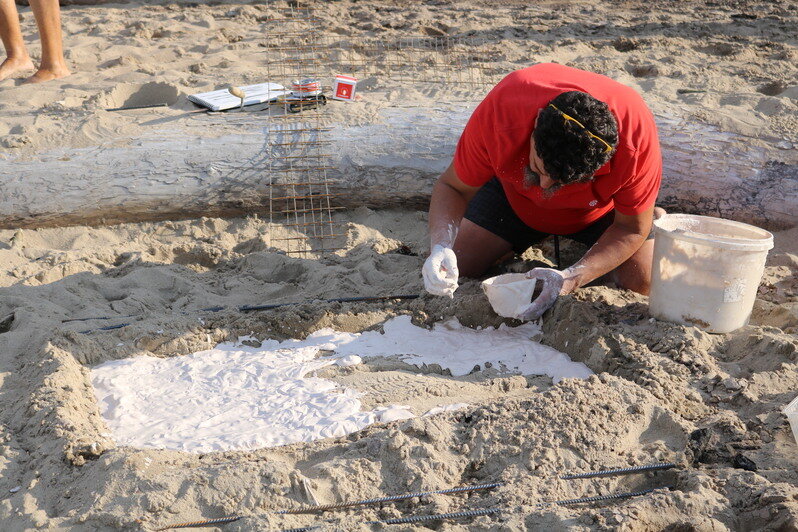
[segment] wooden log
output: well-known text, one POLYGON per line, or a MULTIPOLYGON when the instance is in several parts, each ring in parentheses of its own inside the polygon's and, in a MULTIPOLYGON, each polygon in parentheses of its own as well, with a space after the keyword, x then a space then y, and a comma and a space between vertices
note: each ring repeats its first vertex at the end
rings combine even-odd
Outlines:
MULTIPOLYGON (((96 224, 268 213, 270 191, 270 159, 274 154, 266 139, 290 145, 291 135, 285 133, 280 121, 267 119, 262 113, 217 114, 170 122, 182 125, 151 128, 139 137, 88 148, 55 149, 30 156, 0 158, 0 228, 96 224), (224 134, 213 135, 214 127, 222 122, 224 134), (230 133, 232 119, 238 128, 230 133)), ((672 211, 705 214, 743 221, 773 230, 798 225, 798 155, 788 144, 774 139, 753 139, 671 116, 657 115, 664 160, 664 178, 659 203, 672 211)), ((385 108, 373 123, 349 127, 333 125, 326 138, 331 141, 331 169, 327 173, 334 204, 348 209, 363 205, 375 208, 426 208, 433 182, 449 163, 457 140, 472 109, 457 106, 437 109, 385 108)), ((283 174, 272 172, 271 183, 279 183, 283 174)), ((289 146, 281 154, 300 153, 289 146)))

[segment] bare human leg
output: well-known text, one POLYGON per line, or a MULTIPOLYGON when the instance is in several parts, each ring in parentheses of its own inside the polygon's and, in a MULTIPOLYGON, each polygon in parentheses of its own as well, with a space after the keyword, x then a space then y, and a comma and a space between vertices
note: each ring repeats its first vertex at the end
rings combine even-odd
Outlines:
POLYGON ((503 257, 512 251, 512 247, 510 243, 467 219, 463 218, 453 247, 457 259, 460 276, 473 278, 484 274, 487 269, 503 257))
POLYGON ((7 57, 0 65, 0 80, 4 80, 22 71, 34 69, 34 66, 25 48, 20 28, 18 12, 15 5, 14 0, 0 0, 0 39, 4 45, 7 57))
POLYGON ((613 275, 614 280, 617 286, 621 288, 634 291, 647 296, 650 290, 650 286, 653 252, 653 239, 645 241, 641 248, 626 261, 614 270, 613 275))
POLYGON ((26 83, 38 83, 65 77, 70 74, 63 55, 60 13, 58 0, 29 0, 38 26, 42 45, 42 61, 38 71, 24 82, 26 83))
MULTIPOLYGON (((650 290, 653 255, 654 239, 648 239, 643 244, 640 249, 627 260, 612 272, 614 281, 619 287, 637 292, 644 295, 648 295, 650 290)), ((658 219, 665 214, 665 210, 659 207, 655 207, 654 214, 654 219, 658 219)))

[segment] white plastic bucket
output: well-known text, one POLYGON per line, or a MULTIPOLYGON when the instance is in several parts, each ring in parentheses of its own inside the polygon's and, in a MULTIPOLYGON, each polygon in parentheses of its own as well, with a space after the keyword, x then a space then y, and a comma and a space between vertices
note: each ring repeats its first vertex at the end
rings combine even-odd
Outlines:
POLYGON ((535 288, 536 280, 527 278, 524 273, 511 273, 497 276, 484 280, 481 285, 494 311, 502 317, 515 318, 529 305, 535 288))
POLYGON ((794 398, 782 411, 787 417, 792 430, 793 435, 796 442, 798 443, 798 397, 794 398))
POLYGON ((709 332, 725 334, 747 324, 763 272, 767 253, 773 246, 773 235, 767 231, 747 224, 711 217, 680 214, 667 214, 654 222, 655 238, 649 308, 652 316, 669 321, 697 326, 709 332))

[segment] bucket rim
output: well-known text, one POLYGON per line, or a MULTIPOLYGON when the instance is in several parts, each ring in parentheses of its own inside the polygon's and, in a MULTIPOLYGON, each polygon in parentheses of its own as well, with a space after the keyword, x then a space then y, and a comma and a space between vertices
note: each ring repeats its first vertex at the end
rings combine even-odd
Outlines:
POLYGON ((750 224, 722 218, 709 216, 673 213, 668 213, 653 222, 655 233, 661 233, 671 238, 719 248, 746 251, 768 251, 774 247, 773 235, 768 231, 750 224), (667 219, 692 219, 707 220, 758 232, 762 234, 761 239, 723 237, 691 232, 679 233, 663 228, 660 224, 667 219))
POLYGON ((482 286, 500 286, 506 284, 528 280, 525 273, 513 272, 502 274, 485 279, 481 283, 482 286))

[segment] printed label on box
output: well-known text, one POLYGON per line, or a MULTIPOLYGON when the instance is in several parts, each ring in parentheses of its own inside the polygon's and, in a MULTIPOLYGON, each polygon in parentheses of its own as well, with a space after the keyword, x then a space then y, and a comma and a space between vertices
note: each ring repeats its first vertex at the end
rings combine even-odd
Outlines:
POLYGON ((357 79, 349 76, 340 75, 335 77, 333 93, 333 99, 347 101, 353 101, 356 89, 357 79))
POLYGON ((351 94, 351 86, 346 84, 340 83, 337 88, 336 96, 345 99, 349 99, 351 94))

